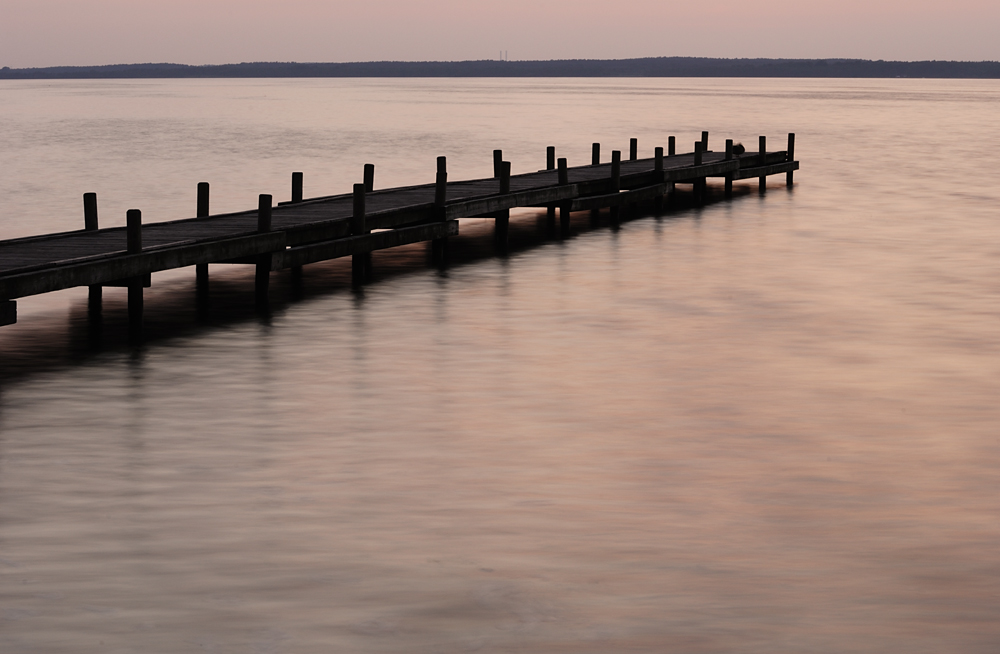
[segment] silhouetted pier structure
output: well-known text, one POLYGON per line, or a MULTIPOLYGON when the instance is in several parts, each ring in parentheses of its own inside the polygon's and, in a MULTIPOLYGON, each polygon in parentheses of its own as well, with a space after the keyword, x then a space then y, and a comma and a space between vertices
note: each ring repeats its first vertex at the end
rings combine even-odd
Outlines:
POLYGON ((552 227, 558 210, 560 235, 569 235, 570 212, 609 209, 614 222, 623 206, 651 204, 657 212, 678 183, 692 184, 696 202, 704 197, 707 178, 723 178, 727 197, 735 180, 758 178, 760 191, 765 191, 767 175, 785 174, 788 186, 799 163, 794 159, 794 134, 789 134, 787 150, 767 152, 765 136, 760 138, 758 151, 735 155, 731 139, 722 153, 709 150, 707 131, 691 152, 677 154, 675 137, 669 137, 667 151, 657 147, 652 158, 639 158, 636 138, 631 140, 628 160, 622 160, 620 151, 612 151, 610 161, 601 162, 600 144, 593 144, 591 165, 570 167, 548 147, 545 170, 515 175, 499 150, 494 151, 494 178, 449 182, 445 157, 438 157, 435 183, 375 191, 373 164, 365 165, 363 180, 349 194, 303 199, 303 174, 293 172, 291 201, 274 204, 271 195, 260 195, 258 209, 210 216, 208 183, 199 183, 196 218, 142 225, 140 210, 127 211, 127 227, 100 228, 96 194, 84 194, 84 226, 82 230, 0 241, 0 326, 17 322, 16 299, 81 286, 89 286, 91 311, 99 313, 103 286, 128 287, 130 330, 136 338, 141 332, 143 288, 149 286, 151 273, 195 265, 199 300, 207 298, 208 264, 247 264, 256 266, 255 289, 258 305, 266 309, 270 272, 289 268, 298 277, 304 265, 352 255, 353 282, 361 285, 371 278, 371 252, 429 240, 433 260, 439 265, 446 263, 448 237, 458 233, 458 218, 494 218, 497 251, 506 251, 510 208, 545 207, 552 227))

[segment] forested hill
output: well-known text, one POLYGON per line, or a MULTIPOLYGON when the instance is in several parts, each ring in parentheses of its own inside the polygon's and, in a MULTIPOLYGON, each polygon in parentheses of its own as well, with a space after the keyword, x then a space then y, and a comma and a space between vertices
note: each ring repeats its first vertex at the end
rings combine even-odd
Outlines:
POLYGON ((738 59, 660 57, 635 59, 601 60, 498 61, 492 60, 449 62, 405 62, 299 63, 264 62, 195 66, 179 64, 125 64, 98 66, 68 66, 41 68, 0 68, 0 79, 106 79, 139 78, 279 78, 310 77, 799 77, 846 78, 1000 78, 1000 62, 918 61, 914 62, 847 59, 738 59))

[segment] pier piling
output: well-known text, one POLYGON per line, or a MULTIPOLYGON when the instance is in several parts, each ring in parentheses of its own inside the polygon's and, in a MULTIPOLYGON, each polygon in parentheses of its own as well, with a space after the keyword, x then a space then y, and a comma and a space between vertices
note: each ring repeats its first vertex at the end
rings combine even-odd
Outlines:
MULTIPOLYGON (((560 233, 561 237, 565 237, 569 235, 570 229, 570 214, 572 202, 565 199, 560 205, 559 211, 560 217, 560 233)), ((569 184, 568 177, 568 166, 566 158, 558 158, 558 185, 564 186, 569 184)))
MULTIPOLYGON (((196 293, 199 309, 202 313, 207 307, 207 303, 209 287, 209 263, 198 263, 196 266, 196 293)), ((197 186, 197 194, 196 217, 206 217, 210 215, 210 186, 208 182, 199 182, 197 186)), ((294 196, 294 176, 293 178, 293 198, 294 196)))
MULTIPOLYGON (((507 252, 508 243, 510 209, 503 209, 494 213, 495 219, 494 240, 497 251, 502 254, 507 252)), ((505 195, 510 193, 510 183, 511 163, 504 160, 501 164, 501 173, 499 183, 499 195, 505 195)))
MULTIPOLYGON (((759 165, 763 169, 766 165, 766 136, 759 136, 759 165)), ((763 194, 766 190, 766 174, 761 174, 758 179, 759 185, 759 192, 763 194)))
MULTIPOLYGON (((85 231, 97 231, 99 228, 97 193, 90 192, 83 195, 85 226, 85 231)), ((102 309, 103 289, 102 285, 98 284, 93 284, 88 286, 88 316, 92 324, 99 321, 102 309)))
POLYGON ((592 144, 592 165, 600 165, 600 156, 601 144, 596 142, 592 144))
MULTIPOLYGON (((143 306, 143 290, 144 284, 141 276, 129 278, 128 285, 128 304, 129 334, 130 340, 134 343, 141 340, 142 334, 143 306)), ((142 253, 142 230, 141 211, 137 209, 127 210, 127 225, 126 229, 127 251, 128 255, 136 255, 142 253)))
MULTIPOLYGON (((725 176, 725 198, 731 198, 732 196, 733 173, 727 172, 725 176)), ((734 155, 733 148, 733 139, 726 139, 725 161, 731 161, 734 155)))
POLYGON ((629 161, 636 161, 638 158, 638 151, 637 138, 630 138, 629 155, 629 161))
MULTIPOLYGON (((369 233, 366 224, 366 183, 353 184, 353 211, 351 221, 351 236, 359 236, 369 233)), ((356 287, 363 285, 367 280, 369 275, 368 266, 370 253, 357 253, 352 256, 352 284, 356 287)))
MULTIPOLYGON (((255 297, 256 305, 259 310, 266 310, 268 305, 268 295, 271 266, 271 253, 264 253, 257 256, 255 275, 255 297)), ((272 205, 273 199, 270 194, 260 194, 258 202, 257 223, 257 233, 262 234, 271 232, 272 205)))
MULTIPOLYGON (((438 156, 437 161, 437 169, 435 185, 434 206, 435 219, 439 221, 446 221, 445 204, 447 197, 447 165, 445 156, 438 156)), ((447 266, 448 254, 448 238, 445 236, 431 240, 431 257, 433 264, 441 268, 447 266)), ((499 178, 502 168, 502 150, 494 150, 494 177, 499 178)))
MULTIPOLYGON (((789 162, 795 161, 794 149, 795 149, 795 133, 788 133, 788 141, 786 150, 787 152, 787 156, 786 160, 789 162)), ((786 186, 791 187, 793 184, 793 171, 788 171, 786 174, 786 186)))

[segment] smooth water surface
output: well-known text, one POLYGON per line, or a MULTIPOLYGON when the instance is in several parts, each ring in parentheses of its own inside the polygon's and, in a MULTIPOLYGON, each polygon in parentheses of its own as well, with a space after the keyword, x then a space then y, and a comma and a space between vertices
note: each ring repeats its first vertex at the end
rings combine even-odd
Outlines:
POLYGON ((994 653, 1000 650, 1000 269, 1000 82, 926 80, 301 80, 16 82, 0 84, 1 239, 82 227, 81 193, 98 191, 103 225, 123 224, 126 208, 142 208, 147 222, 191 216, 197 181, 212 182, 213 211, 251 208, 262 191, 286 200, 290 171, 304 171, 307 196, 346 191, 374 161, 377 187, 433 181, 434 157, 447 154, 453 179, 489 175, 492 149, 501 147, 517 173, 541 168, 548 144, 574 164, 589 162, 590 142, 625 150, 633 135, 648 154, 674 133, 683 148, 710 129, 714 149, 730 136, 755 149, 758 133, 779 149, 793 130, 802 167, 791 190, 777 177, 763 197, 752 181, 698 209, 683 203, 662 218, 640 216, 616 230, 577 215, 568 241, 549 239, 537 213, 519 212, 509 258, 491 255, 489 222, 465 221, 447 272, 426 267, 423 245, 375 255, 376 282, 352 293, 345 261, 307 267, 302 289, 275 273, 270 319, 252 312, 252 270, 214 265, 210 316, 197 316, 192 269, 156 275, 147 296, 148 342, 138 350, 124 345, 124 290, 107 289, 103 332, 88 330, 84 289, 21 300, 19 325, 0 329, 0 649, 5 653, 348 652, 994 653))

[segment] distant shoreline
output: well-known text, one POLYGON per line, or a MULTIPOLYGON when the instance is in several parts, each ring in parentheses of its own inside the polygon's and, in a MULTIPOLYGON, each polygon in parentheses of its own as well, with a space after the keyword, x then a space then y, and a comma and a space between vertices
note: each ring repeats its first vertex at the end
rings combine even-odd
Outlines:
POLYGON ((61 79, 238 78, 431 77, 722 77, 835 78, 931 78, 954 79, 1000 79, 1000 62, 924 61, 893 61, 849 59, 736 59, 673 57, 607 60, 587 60, 511 61, 489 60, 446 62, 397 62, 302 63, 262 62, 214 65, 192 65, 159 63, 33 68, 0 68, 0 80, 61 79))

